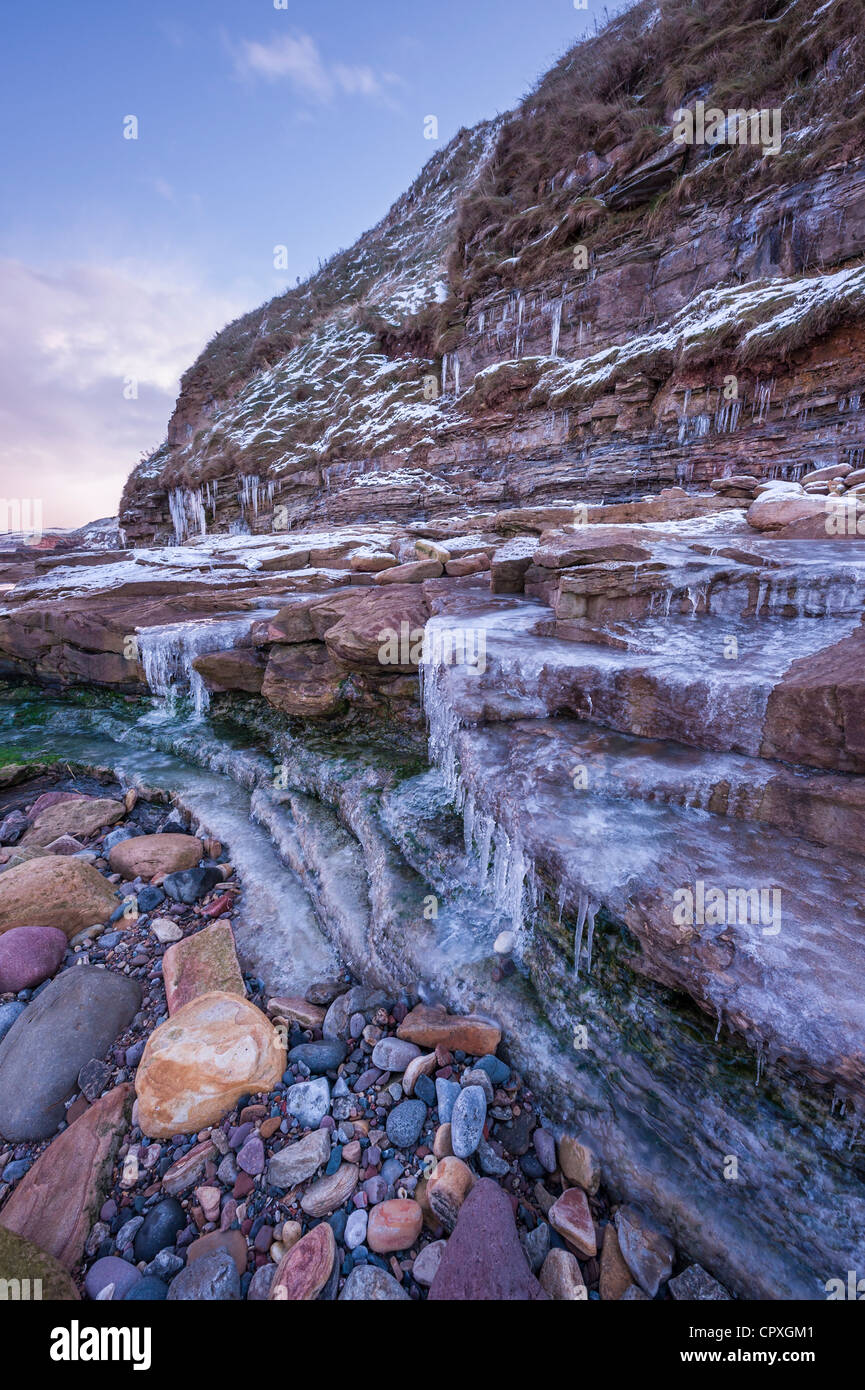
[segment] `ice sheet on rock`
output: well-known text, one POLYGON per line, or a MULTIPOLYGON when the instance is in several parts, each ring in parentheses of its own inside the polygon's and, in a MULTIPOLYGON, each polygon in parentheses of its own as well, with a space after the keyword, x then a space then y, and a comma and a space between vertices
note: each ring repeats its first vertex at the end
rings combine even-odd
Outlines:
POLYGON ((277 609, 270 608, 231 617, 207 618, 137 629, 138 652, 149 690, 161 700, 166 713, 174 713, 178 695, 189 692, 196 718, 201 718, 209 707, 210 697, 205 683, 192 664, 197 657, 241 646, 248 637, 253 617, 262 618, 274 616, 277 609))
MULTIPOLYGON (((158 731, 146 720, 127 726, 101 712, 60 706, 39 727, 42 746, 62 760, 112 768, 123 786, 161 790, 204 831, 228 846, 242 886, 238 917, 231 921, 242 967, 262 979, 270 995, 302 995, 314 981, 340 974, 340 962, 321 932, 308 896, 296 876, 280 857, 264 829, 250 820, 250 794, 240 782, 252 787, 265 769, 247 752, 234 753, 229 745, 207 742, 206 725, 199 733, 182 723, 166 723, 158 731), (225 775, 228 763, 239 760, 248 765, 225 775), (214 767, 195 765, 191 758, 214 767)), ((32 744, 32 728, 3 728, 3 745, 32 744)))

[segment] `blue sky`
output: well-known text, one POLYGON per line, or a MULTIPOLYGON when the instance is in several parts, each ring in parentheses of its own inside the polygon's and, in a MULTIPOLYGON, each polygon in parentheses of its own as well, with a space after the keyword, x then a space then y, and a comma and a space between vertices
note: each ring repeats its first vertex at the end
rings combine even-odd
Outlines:
POLYGON ((276 0, 148 0, 143 4, 117 4, 115 0, 51 1, 5 8, 0 26, 0 176, 4 193, 0 218, 0 495, 42 496, 47 525, 76 524, 114 511, 122 481, 140 453, 161 441, 179 377, 217 327, 270 297, 378 220, 431 154, 460 128, 513 106, 541 73, 604 12, 597 0, 578 10, 572 0, 372 0, 276 0), (423 139, 424 116, 439 118, 439 144, 423 139), (288 269, 278 274, 272 265, 274 245, 288 248, 288 269), (124 118, 137 119, 137 139, 124 139, 124 118))

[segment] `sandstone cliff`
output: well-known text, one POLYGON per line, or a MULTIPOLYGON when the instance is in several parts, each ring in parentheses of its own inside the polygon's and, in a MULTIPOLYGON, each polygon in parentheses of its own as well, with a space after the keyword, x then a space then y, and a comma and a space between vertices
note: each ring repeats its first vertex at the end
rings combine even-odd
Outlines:
POLYGON ((186 374, 165 444, 131 475, 121 503, 121 522, 133 544, 228 529, 281 530, 315 521, 438 517, 573 497, 621 500, 671 482, 702 482, 731 472, 790 477, 816 465, 860 460, 865 442, 859 409, 865 298, 865 186, 859 6, 851 0, 814 7, 804 2, 641 3, 599 35, 569 52, 507 119, 462 132, 434 158, 381 222, 304 284, 223 329, 186 374), (695 111, 698 103, 725 111, 762 108, 776 120, 777 144, 682 144, 675 140, 677 107, 695 111))

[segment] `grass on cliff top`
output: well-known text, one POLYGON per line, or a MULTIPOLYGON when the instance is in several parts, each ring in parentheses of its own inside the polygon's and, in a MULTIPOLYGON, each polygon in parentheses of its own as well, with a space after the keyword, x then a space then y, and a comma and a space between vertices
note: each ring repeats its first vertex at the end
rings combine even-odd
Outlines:
MULTIPOLYGON (((463 201, 450 268, 452 286, 463 311, 472 298, 499 288, 519 288, 572 272, 571 247, 580 238, 596 251, 609 248, 639 225, 651 234, 712 199, 740 203, 759 188, 787 183, 865 154, 865 104, 862 100, 865 44, 862 0, 833 0, 816 5, 810 0, 645 0, 566 53, 505 123, 486 175, 463 201), (680 106, 692 108, 697 100, 723 110, 781 108, 781 152, 764 157, 759 147, 736 145, 708 157, 705 148, 689 150, 683 173, 662 197, 627 212, 608 211, 603 196, 616 182, 672 140, 672 114, 680 106)), ((802 270, 808 268, 808 247, 801 247, 802 270)))

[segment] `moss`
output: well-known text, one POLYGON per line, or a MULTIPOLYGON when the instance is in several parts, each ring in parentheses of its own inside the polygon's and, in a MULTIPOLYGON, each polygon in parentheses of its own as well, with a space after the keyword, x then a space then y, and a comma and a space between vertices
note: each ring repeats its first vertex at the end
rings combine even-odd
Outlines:
MULTIPOLYGON (((79 1294, 68 1272, 55 1258, 32 1243, 0 1225, 0 1281, 30 1281, 30 1299, 37 1301, 34 1285, 40 1289, 41 1301, 78 1301, 79 1294)), ((13 1299, 16 1295, 12 1290, 7 1290, 6 1297, 13 1299)))

